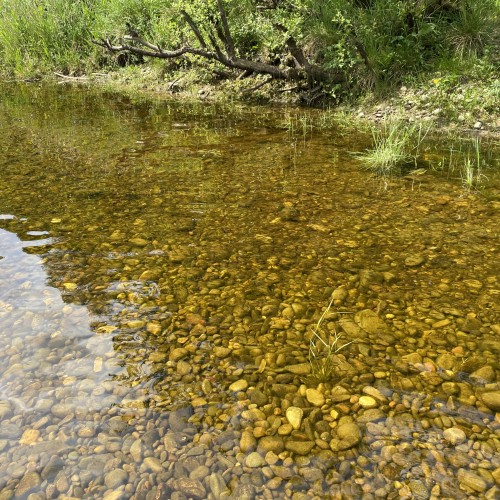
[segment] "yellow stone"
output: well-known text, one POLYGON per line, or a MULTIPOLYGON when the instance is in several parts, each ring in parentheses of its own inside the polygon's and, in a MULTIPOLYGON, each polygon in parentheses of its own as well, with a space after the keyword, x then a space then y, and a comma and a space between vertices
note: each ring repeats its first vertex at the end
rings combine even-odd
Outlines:
POLYGON ((103 366, 103 361, 102 357, 96 357, 95 361, 94 359, 94 364, 93 368, 95 373, 97 373, 101 371, 103 366))
POLYGON ((39 431, 35 429, 27 429, 22 435, 19 442, 20 444, 29 445, 33 444, 37 441, 40 435, 40 431, 39 431))
POLYGON ((147 324, 147 331, 150 333, 154 335, 158 335, 161 333, 162 329, 161 324, 151 322, 147 324))
POLYGON ((75 283, 70 282, 66 282, 62 284, 66 290, 71 291, 76 289, 78 285, 75 283))
POLYGON ((111 333, 117 330, 117 327, 113 325, 104 325, 106 326, 102 326, 97 329, 97 333, 111 333))

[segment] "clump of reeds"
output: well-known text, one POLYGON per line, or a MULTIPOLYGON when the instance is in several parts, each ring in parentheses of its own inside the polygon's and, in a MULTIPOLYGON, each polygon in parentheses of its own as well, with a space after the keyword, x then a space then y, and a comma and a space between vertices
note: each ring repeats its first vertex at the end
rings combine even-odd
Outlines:
POLYGON ((323 324, 325 317, 330 313, 333 301, 333 297, 327 307, 312 330, 312 335, 309 344, 309 362, 311 366, 311 377, 318 382, 324 382, 331 381, 336 375, 336 364, 335 355, 353 342, 340 343, 341 336, 335 328, 331 331, 324 332, 323 324))
POLYGON ((372 131, 373 147, 365 151, 355 155, 362 163, 364 167, 377 173, 384 176, 393 175, 400 172, 403 166, 412 164, 416 165, 420 147, 424 139, 431 129, 431 125, 415 124, 408 124, 401 121, 387 121, 381 127, 374 127, 372 131))

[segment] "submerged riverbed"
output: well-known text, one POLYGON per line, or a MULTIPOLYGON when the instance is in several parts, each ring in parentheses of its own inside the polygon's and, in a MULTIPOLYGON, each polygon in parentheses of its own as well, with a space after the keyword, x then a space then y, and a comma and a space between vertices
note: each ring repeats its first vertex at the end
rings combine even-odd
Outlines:
POLYGON ((232 109, 204 104, 135 101, 78 88, 26 86, 4 87, 0 113, 0 498, 104 498, 108 499, 267 498, 498 498, 500 491, 500 287, 498 241, 500 191, 497 150, 485 151, 493 168, 482 172, 482 186, 465 186, 457 172, 431 168, 449 163, 449 144, 430 145, 423 174, 383 180, 370 176, 351 153, 369 146, 369 137, 343 131, 311 132, 306 116, 295 110, 232 109))

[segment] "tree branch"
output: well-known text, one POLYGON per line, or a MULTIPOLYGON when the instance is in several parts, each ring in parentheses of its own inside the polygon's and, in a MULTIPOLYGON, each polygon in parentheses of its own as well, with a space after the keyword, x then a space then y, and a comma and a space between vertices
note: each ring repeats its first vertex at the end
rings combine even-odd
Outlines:
POLYGON ((224 32, 225 44, 228 55, 231 59, 236 57, 236 54, 233 40, 230 32, 226 14, 221 0, 217 0, 217 2, 219 13, 221 19, 223 32, 224 32))
POLYGON ((181 13, 193 32, 198 40, 200 44, 203 49, 207 49, 207 45, 204 40, 202 35, 193 19, 191 17, 185 10, 181 10, 181 13))

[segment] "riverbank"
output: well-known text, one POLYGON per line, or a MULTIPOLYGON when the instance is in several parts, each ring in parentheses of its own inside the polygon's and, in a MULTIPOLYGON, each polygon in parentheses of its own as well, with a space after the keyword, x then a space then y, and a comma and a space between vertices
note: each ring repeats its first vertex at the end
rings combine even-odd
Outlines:
MULTIPOLYGON (((500 100, 500 79, 490 75, 480 80, 454 75, 442 76, 436 74, 381 93, 370 92, 361 97, 340 102, 333 96, 325 96, 316 107, 325 110, 319 124, 320 128, 337 127, 339 122, 361 128, 389 120, 431 123, 434 129, 442 132, 455 131, 465 135, 470 134, 500 137, 500 114, 498 104, 500 100)), ((198 68, 190 70, 165 74, 153 65, 127 67, 105 73, 95 73, 74 78, 59 74, 48 77, 57 79, 60 84, 84 83, 131 96, 194 101, 272 106, 299 106, 305 109, 315 107, 307 103, 305 94, 298 91, 294 85, 287 86, 280 82, 267 83, 259 87, 266 79, 258 76, 243 80, 235 79, 218 80, 198 68)))

